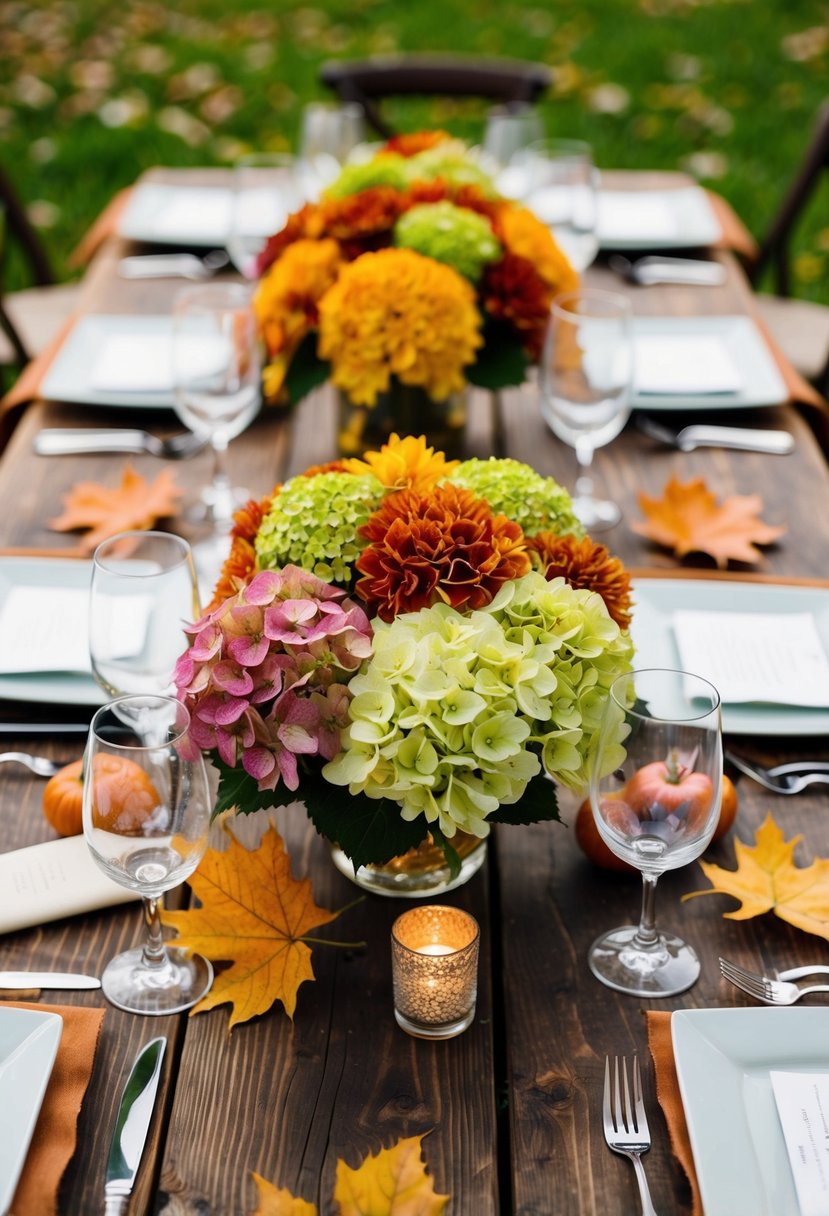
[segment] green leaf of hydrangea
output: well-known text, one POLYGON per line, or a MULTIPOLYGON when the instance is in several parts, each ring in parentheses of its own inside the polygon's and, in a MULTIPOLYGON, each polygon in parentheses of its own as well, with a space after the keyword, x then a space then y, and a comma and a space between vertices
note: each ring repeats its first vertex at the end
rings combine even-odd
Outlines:
POLYGON ((350 794, 347 789, 333 786, 318 773, 303 774, 297 796, 304 801, 310 818, 317 831, 328 839, 337 842, 356 867, 372 863, 381 864, 419 845, 430 830, 421 815, 409 823, 401 818, 399 804, 386 799, 371 799, 362 794, 350 794))
POLYGON ((294 354, 286 373, 285 384, 292 404, 298 403, 314 389, 325 383, 329 374, 328 364, 319 359, 316 352, 317 336, 313 333, 307 335, 302 341, 294 354))
POLYGON ((225 811, 235 809, 238 813, 247 814, 276 805, 281 801, 291 800, 294 796, 289 794, 287 798, 281 798, 279 794, 272 791, 260 791, 255 780, 241 767, 232 768, 224 763, 214 752, 210 758, 220 774, 217 798, 212 817, 214 818, 225 811))
POLYGON ((527 825, 551 820, 561 822, 558 806, 556 787, 552 781, 543 774, 539 774, 528 783, 525 791, 517 803, 507 805, 503 804, 487 817, 489 822, 516 825, 527 825))

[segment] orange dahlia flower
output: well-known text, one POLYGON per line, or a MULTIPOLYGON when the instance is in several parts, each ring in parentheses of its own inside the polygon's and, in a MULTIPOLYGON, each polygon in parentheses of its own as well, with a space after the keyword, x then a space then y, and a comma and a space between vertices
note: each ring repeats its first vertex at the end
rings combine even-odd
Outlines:
POLYGON ((381 154, 388 153, 396 153, 405 157, 411 157, 453 138, 448 132, 438 129, 399 134, 390 138, 380 151, 381 154))
POLYGON ((549 532, 542 532, 528 540, 534 565, 538 567, 548 580, 561 576, 574 588, 582 588, 598 593, 604 601, 609 614, 622 630, 630 626, 632 605, 630 576, 619 559, 612 556, 605 546, 594 542, 590 537, 578 538, 572 535, 558 536, 549 532))
POLYGON ((411 489, 391 495, 358 531, 369 543, 355 564, 362 577, 356 585, 356 593, 368 604, 369 613, 389 622, 400 613, 419 610, 442 600, 457 610, 481 608, 491 601, 503 583, 528 573, 531 567, 526 540, 520 526, 501 515, 494 516, 487 504, 467 490, 448 483, 423 494, 411 489))
POLYGON ((452 473, 460 461, 447 461, 443 453, 426 446, 426 438, 422 435, 418 437, 410 436, 400 437, 394 432, 379 451, 365 452, 365 460, 349 459, 341 462, 342 469, 357 475, 372 473, 382 484, 395 490, 414 489, 422 493, 431 489, 452 473))
POLYGON ((317 241, 301 239, 285 250, 282 256, 261 279, 254 297, 253 305, 259 328, 271 358, 284 355, 289 359, 307 333, 317 325, 319 301, 335 280, 341 260, 339 246, 331 239, 317 241))
POLYGON ((253 543, 263 519, 268 514, 278 490, 277 486, 272 496, 267 496, 259 500, 250 500, 234 513, 234 525, 231 531, 232 542, 230 552, 223 565, 215 588, 212 600, 205 611, 211 611, 226 599, 234 595, 240 586, 249 582, 256 568, 256 555, 253 543))
POLYGON ((578 289, 580 278, 556 242, 547 226, 525 207, 501 207, 497 220, 497 234, 508 251, 530 262, 546 285, 556 294, 578 289))

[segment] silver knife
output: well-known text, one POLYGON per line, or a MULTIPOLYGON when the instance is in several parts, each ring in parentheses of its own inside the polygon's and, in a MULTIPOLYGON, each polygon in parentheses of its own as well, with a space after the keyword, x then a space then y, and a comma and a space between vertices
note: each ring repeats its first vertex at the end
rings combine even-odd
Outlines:
POLYGON ((136 1058, 122 1095, 107 1163, 105 1193, 105 1216, 121 1216, 125 1212, 138 1170, 153 1113, 167 1041, 165 1037, 158 1037, 146 1045, 136 1058))
POLYGON ((101 987, 101 981, 97 977, 75 973, 20 971, 0 971, 0 989, 97 989, 101 987))
POLYGON ((113 452, 142 453, 146 451, 145 433, 139 430, 115 429, 96 430, 64 428, 43 430, 35 436, 33 447, 36 454, 45 456, 79 454, 99 452, 113 452))
POLYGON ((829 974, 829 966, 826 965, 816 964, 817 965, 796 967, 775 972, 779 980, 794 980, 815 974, 829 974))

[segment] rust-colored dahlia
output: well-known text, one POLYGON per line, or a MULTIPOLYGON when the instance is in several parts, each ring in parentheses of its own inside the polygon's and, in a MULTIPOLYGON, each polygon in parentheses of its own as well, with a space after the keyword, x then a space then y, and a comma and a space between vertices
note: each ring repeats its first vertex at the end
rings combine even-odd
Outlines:
POLYGON ((356 585, 356 593, 368 605, 369 613, 389 622, 400 613, 416 611, 442 600, 457 610, 478 609, 490 603, 503 583, 528 573, 531 567, 526 538, 519 526, 502 515, 494 516, 486 503, 467 490, 447 483, 424 494, 409 489, 389 496, 358 533, 370 542, 355 564, 362 577, 356 585))
POLYGON ((407 158, 416 155, 452 138, 448 132, 438 129, 401 134, 391 137, 383 147, 378 154, 396 153, 407 158))
POLYGON ((437 483, 451 474, 458 465, 459 461, 447 461, 443 453, 427 446, 425 436, 399 436, 394 432, 380 450, 366 452, 364 460, 350 459, 340 462, 342 470, 361 475, 372 473, 383 485, 396 490, 413 489, 423 493, 433 488, 437 483))
POLYGON ((352 471, 347 466, 349 462, 338 459, 332 461, 310 466, 301 474, 306 477, 313 477, 323 473, 352 471))
POLYGON ((530 261, 515 254, 505 253, 501 260, 488 266, 485 271, 481 290, 485 311, 491 318, 508 322, 519 334, 528 356, 535 362, 541 355, 553 294, 530 261))
POLYGON ((572 535, 558 536, 550 532, 542 532, 528 540, 533 563, 549 580, 561 576, 574 588, 585 589, 598 593, 604 601, 610 616, 623 630, 630 626, 632 605, 630 576, 619 559, 612 556, 606 547, 587 537, 580 539, 572 535))

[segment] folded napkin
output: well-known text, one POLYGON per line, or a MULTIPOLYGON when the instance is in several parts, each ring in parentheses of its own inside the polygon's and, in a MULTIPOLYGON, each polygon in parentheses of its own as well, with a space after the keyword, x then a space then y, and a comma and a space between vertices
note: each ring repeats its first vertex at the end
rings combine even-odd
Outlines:
POLYGON ((649 1046, 655 1069, 657 1097, 664 1114, 674 1154, 688 1177, 692 1194, 692 1216, 703 1216, 703 1210, 690 1141, 688 1133, 675 1065, 671 1029, 671 1012, 648 1012, 646 1016, 649 1046))
POLYGON ((57 1193, 62 1176, 76 1149, 78 1115, 91 1076, 105 1010, 72 1006, 54 1006, 38 1003, 14 1003, 16 1008, 59 1014, 63 1019, 63 1028, 56 1059, 12 1206, 13 1216, 55 1216, 57 1209, 57 1193))

